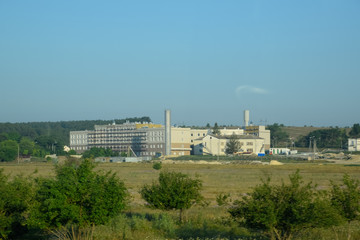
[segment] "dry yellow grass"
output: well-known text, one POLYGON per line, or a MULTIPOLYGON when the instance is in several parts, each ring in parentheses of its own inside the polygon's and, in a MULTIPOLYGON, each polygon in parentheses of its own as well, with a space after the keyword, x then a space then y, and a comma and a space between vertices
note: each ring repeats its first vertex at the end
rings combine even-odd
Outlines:
MULTIPOLYGON (((288 182, 288 175, 299 169, 302 176, 305 182, 311 181, 319 186, 320 189, 325 189, 329 187, 330 180, 337 182, 341 180, 344 173, 347 173, 360 180, 360 167, 328 164, 324 165, 306 163, 298 164, 287 164, 280 166, 258 165, 224 164, 219 165, 207 164, 163 164, 163 170, 178 171, 188 174, 194 178, 198 174, 203 182, 203 194, 206 200, 210 201, 211 205, 215 205, 215 198, 220 193, 231 193, 232 198, 237 198, 247 192, 251 191, 251 188, 260 183, 262 178, 270 176, 273 183, 279 184, 283 180, 288 182)), ((157 179, 159 171, 153 169, 151 163, 103 163, 97 165, 96 169, 102 171, 114 171, 124 182, 132 196, 132 205, 142 204, 143 202, 140 197, 139 191, 142 186, 149 183, 157 179)), ((0 168, 4 168, 4 173, 14 175, 21 174, 34 177, 43 176, 54 176, 54 165, 51 163, 36 163, 8 164, 1 163, 0 168)))

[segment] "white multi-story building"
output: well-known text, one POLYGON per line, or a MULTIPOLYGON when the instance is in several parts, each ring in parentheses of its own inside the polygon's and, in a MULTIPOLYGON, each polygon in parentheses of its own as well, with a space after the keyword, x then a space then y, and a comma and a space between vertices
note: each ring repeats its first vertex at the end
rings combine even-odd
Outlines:
POLYGON ((114 151, 123 152, 127 152, 131 149, 137 156, 154 156, 158 153, 163 154, 164 144, 164 128, 162 125, 149 123, 131 123, 127 122, 123 124, 95 125, 95 130, 89 131, 70 131, 70 148, 79 153, 81 153, 93 147, 98 147, 109 148, 114 151))

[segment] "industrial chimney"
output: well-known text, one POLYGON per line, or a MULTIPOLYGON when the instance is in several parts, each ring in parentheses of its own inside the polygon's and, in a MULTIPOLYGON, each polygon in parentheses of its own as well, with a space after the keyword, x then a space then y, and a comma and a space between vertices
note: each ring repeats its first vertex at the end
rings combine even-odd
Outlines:
POLYGON ((171 155, 171 114, 170 110, 165 110, 165 154, 166 156, 171 155))
POLYGON ((244 126, 245 128, 248 127, 249 123, 249 110, 245 110, 244 113, 244 126))

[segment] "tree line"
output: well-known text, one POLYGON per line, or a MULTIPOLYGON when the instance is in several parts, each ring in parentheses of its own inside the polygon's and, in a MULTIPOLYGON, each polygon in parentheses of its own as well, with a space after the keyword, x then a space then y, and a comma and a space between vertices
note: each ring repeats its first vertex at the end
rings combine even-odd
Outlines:
POLYGON ((289 147, 295 145, 298 147, 308 147, 316 141, 317 147, 322 148, 329 148, 346 149, 348 140, 348 138, 360 138, 360 124, 353 124, 349 131, 345 128, 333 127, 312 131, 305 136, 301 136, 297 139, 290 139, 288 134, 284 128, 286 127, 282 124, 275 123, 267 126, 267 129, 271 131, 271 147, 289 147))
POLYGON ((133 117, 135 118, 130 118, 110 120, 98 120, 76 121, 44 122, 14 123, 0 123, 0 161, 10 161, 15 160, 18 154, 27 156, 30 155, 36 157, 43 157, 48 154, 67 155, 63 150, 65 145, 69 146, 69 137, 70 131, 77 131, 94 129, 94 125, 104 125, 113 123, 120 124, 127 122, 125 121, 134 122, 151 122, 150 117, 133 117))

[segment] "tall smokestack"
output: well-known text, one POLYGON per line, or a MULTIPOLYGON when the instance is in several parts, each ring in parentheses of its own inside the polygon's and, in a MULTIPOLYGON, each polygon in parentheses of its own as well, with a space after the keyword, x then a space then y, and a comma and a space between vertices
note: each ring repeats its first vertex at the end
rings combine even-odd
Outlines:
POLYGON ((165 110, 165 155, 171 155, 171 114, 170 110, 165 110))
POLYGON ((249 110, 245 110, 244 113, 244 125, 246 128, 249 124, 249 110))

